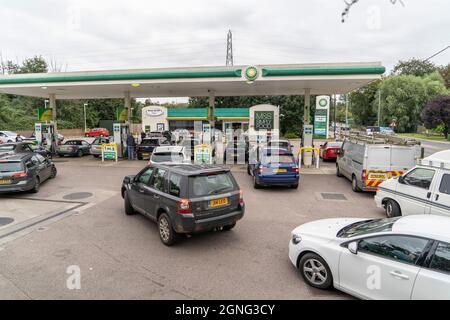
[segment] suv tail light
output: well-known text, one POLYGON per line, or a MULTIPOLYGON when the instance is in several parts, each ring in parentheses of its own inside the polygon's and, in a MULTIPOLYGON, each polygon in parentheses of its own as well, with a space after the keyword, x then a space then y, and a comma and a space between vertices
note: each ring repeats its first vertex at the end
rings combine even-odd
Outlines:
POLYGON ((13 174, 14 179, 15 178, 18 178, 27 177, 27 173, 25 172, 20 172, 13 174))
POLYGON ((191 214, 192 212, 192 203, 190 200, 186 199, 182 199, 178 201, 178 208, 177 212, 180 214, 191 214))
POLYGON ((240 191, 239 204, 241 206, 245 205, 244 204, 244 193, 241 189, 240 191))
POLYGON ((292 167, 292 171, 296 172, 294 173, 299 173, 299 168, 297 167, 292 167))

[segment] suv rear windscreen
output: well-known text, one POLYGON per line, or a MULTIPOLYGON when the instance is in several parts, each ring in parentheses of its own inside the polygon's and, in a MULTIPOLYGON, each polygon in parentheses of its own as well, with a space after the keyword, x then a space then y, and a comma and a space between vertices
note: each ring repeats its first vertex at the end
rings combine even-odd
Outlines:
POLYGON ((145 139, 142 141, 142 145, 159 145, 159 139, 145 139))
POLYGON ((295 160, 293 156, 291 155, 264 155, 262 161, 260 161, 264 164, 294 164, 295 162, 295 160))
POLYGON ((162 152, 160 153, 154 153, 151 158, 151 161, 154 162, 158 163, 165 162, 181 162, 184 160, 183 155, 182 153, 162 152))
POLYGON ((234 191, 236 187, 233 178, 229 172, 225 172, 221 173, 207 175, 204 175, 189 177, 189 193, 192 198, 207 196, 215 195, 229 192, 234 191))
POLYGON ((1 162, 0 160, 0 172, 5 173, 12 172, 16 172, 23 171, 23 166, 22 162, 1 162))

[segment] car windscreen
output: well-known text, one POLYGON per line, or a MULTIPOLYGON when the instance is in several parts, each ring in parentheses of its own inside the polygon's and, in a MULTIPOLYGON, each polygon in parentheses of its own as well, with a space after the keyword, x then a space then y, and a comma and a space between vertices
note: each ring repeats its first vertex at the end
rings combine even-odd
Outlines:
POLYGON ((11 151, 15 150, 15 145, 0 145, 0 152, 11 151))
POLYGON ((400 218, 388 218, 384 219, 380 219, 360 221, 349 225, 345 227, 338 232, 337 237, 342 238, 347 238, 381 232, 388 232, 392 231, 393 225, 400 218))
POLYGON ((105 138, 96 138, 93 142, 92 144, 96 145, 105 144, 109 143, 110 141, 109 139, 105 138))
POLYGON ((287 155, 269 154, 265 154, 262 158, 261 162, 264 164, 294 164, 295 162, 295 160, 293 156, 291 155, 287 155))
POLYGON ((0 161, 0 172, 5 173, 12 172, 16 172, 23 171, 23 166, 22 162, 17 161, 13 162, 13 161, 4 162, 0 161))
POLYGON ((144 139, 141 144, 144 145, 159 145, 159 139, 144 139))
POLYGON ((167 162, 181 162, 185 159, 184 158, 182 153, 168 152, 160 152, 158 153, 154 153, 151 158, 151 161, 156 163, 167 162))
POLYGON ((286 149, 290 147, 289 143, 288 142, 278 141, 273 141, 275 142, 271 142, 270 141, 269 146, 274 147, 286 148, 286 149))
POLYGON ((229 172, 222 172, 224 173, 219 173, 204 175, 195 176, 189 177, 189 187, 191 198, 215 195, 224 193, 234 191, 236 187, 234 183, 234 179, 229 172))
POLYGON ((340 142, 331 142, 327 144, 327 147, 330 148, 340 148, 342 147, 342 143, 340 142))
POLYGON ((81 141, 68 141, 64 144, 67 145, 81 145, 81 141))

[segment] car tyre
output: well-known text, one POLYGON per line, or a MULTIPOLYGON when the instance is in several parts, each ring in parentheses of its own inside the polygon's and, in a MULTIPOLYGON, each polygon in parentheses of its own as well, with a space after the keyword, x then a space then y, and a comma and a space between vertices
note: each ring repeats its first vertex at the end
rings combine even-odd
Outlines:
POLYGON ((37 193, 39 192, 40 184, 40 178, 37 176, 36 176, 34 185, 32 189, 30 191, 33 193, 37 193))
POLYGON ((57 170, 55 166, 52 166, 50 178, 53 179, 57 176, 57 170))
POLYGON ((325 290, 330 289, 333 285, 333 279, 331 271, 328 265, 323 258, 318 255, 314 253, 307 253, 300 259, 299 264, 299 268, 302 276, 307 283, 311 286, 316 288, 325 290))
POLYGON ((353 191, 358 193, 359 192, 362 190, 358 187, 357 183, 357 179, 355 175, 353 175, 352 178, 352 189, 353 191))
POLYGON ((294 189, 298 189, 299 188, 299 184, 294 184, 296 185, 292 185, 291 188, 294 189))
POLYGON ((261 185, 257 183, 256 176, 254 176, 253 179, 253 185, 254 189, 260 189, 261 187, 261 185))
POLYGON ((385 207, 386 216, 389 218, 392 218, 401 216, 401 211, 400 207, 396 201, 390 199, 386 202, 385 207))
POLYGON ((136 214, 136 212, 132 206, 128 196, 128 192, 125 191, 124 194, 124 206, 126 215, 132 215, 136 214))
POLYGON ((339 165, 336 165, 336 176, 338 177, 342 177, 342 175, 340 171, 339 165))
POLYGON ((247 174, 250 175, 251 175, 250 165, 247 165, 247 174))
POLYGON ((177 234, 174 230, 172 226, 172 223, 169 217, 166 213, 163 213, 159 216, 158 221, 158 228, 160 239, 163 244, 167 246, 171 246, 175 244, 179 239, 179 234, 177 234))
POLYGON ((82 150, 80 150, 82 149, 78 150, 76 154, 78 158, 79 157, 82 157, 84 155, 82 150))

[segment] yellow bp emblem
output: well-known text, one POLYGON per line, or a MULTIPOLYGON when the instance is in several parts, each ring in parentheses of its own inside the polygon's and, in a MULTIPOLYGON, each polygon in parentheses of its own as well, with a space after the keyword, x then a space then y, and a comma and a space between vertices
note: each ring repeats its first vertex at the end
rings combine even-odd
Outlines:
POLYGON ((247 80, 251 81, 255 80, 258 76, 258 71, 256 67, 251 66, 246 69, 245 75, 247 80))

